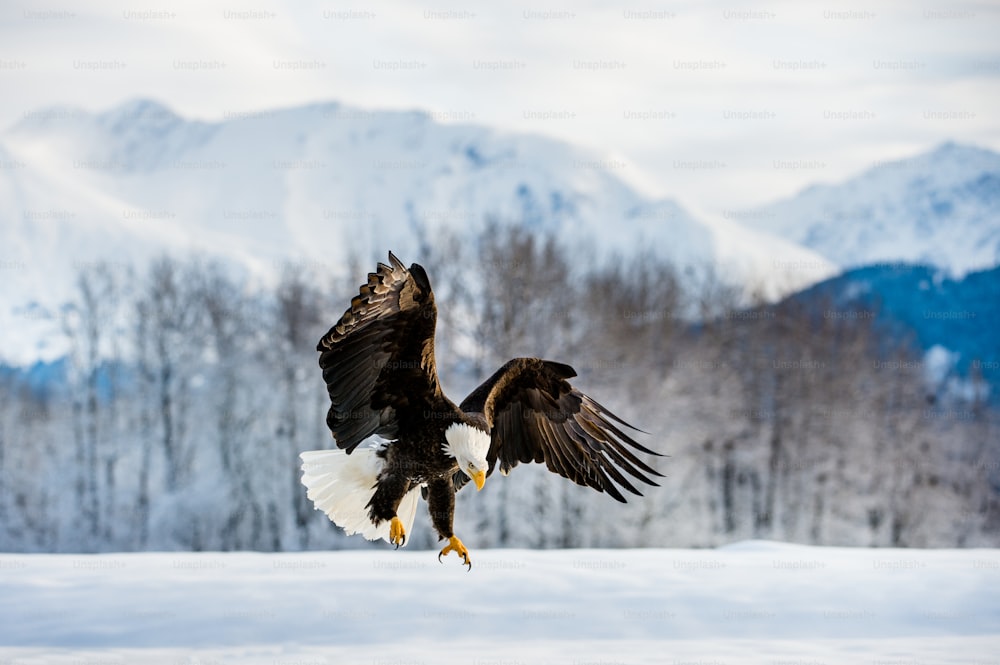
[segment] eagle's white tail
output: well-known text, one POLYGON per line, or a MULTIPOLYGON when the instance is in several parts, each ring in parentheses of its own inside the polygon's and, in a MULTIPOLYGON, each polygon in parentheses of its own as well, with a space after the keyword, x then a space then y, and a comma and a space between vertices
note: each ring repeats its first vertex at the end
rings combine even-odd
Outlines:
MULTIPOLYGON (((359 533, 369 540, 383 539, 389 542, 390 522, 385 520, 377 526, 370 520, 368 504, 374 493, 378 477, 385 461, 376 454, 376 448, 357 447, 350 456, 340 449, 308 451, 301 453, 303 475, 302 482, 307 489, 307 497, 312 500, 316 509, 324 512, 334 523, 343 528, 348 535, 359 533)), ((402 522, 408 538, 411 532, 416 513, 419 491, 419 486, 406 493, 397 510, 397 516, 402 522)))

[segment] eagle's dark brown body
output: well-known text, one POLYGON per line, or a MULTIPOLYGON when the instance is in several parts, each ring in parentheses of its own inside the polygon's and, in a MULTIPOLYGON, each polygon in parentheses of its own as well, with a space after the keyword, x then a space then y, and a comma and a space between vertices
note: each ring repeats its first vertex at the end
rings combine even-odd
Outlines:
MULTIPOLYGON (((455 489, 453 479, 459 469, 455 459, 445 453, 442 446, 447 426, 459 420, 457 414, 455 419, 438 418, 426 427, 419 430, 419 436, 411 437, 401 434, 394 445, 385 448, 379 453, 387 462, 379 478, 376 490, 371 500, 370 516, 373 521, 391 520, 405 494, 414 488, 424 486, 432 523, 442 540, 453 536, 453 522, 455 489)), ((461 413, 454 407, 456 414, 461 413)))

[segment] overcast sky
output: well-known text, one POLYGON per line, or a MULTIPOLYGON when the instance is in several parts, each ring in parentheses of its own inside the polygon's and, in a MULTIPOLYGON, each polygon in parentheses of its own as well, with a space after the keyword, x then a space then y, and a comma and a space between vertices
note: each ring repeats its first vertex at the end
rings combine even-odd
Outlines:
POLYGON ((554 136, 607 153, 611 167, 652 193, 673 197, 698 213, 718 215, 791 194, 811 182, 835 182, 879 162, 914 154, 950 139, 1000 149, 1000 9, 998 3, 922 2, 739 3, 716 2, 615 5, 600 3, 493 3, 345 2, 295 3, 191 1, 142 3, 129 0, 77 2, 24 1, 0 6, 0 126, 6 127, 45 105, 71 104, 98 111, 135 97, 157 98, 184 115, 212 121, 253 110, 332 100, 367 108, 425 109, 444 122, 469 122, 554 136))

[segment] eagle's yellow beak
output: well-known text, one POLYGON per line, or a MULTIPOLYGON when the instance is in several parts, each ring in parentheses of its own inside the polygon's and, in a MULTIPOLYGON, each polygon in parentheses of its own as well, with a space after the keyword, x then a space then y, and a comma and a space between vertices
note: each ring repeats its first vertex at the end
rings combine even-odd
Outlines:
POLYGON ((486 472, 481 470, 476 472, 472 475, 472 479, 475 483, 477 487, 477 491, 481 490, 485 484, 486 476, 486 472))

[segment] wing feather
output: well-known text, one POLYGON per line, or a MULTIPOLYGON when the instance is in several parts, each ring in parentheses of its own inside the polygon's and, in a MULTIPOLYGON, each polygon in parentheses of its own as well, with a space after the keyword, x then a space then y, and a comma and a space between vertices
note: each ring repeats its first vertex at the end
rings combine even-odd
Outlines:
POLYGON ((435 408, 442 398, 433 354, 436 319, 436 307, 429 281, 423 268, 413 263, 408 270, 390 251, 388 264, 380 262, 339 320, 318 342, 319 362, 331 402, 326 420, 338 446, 350 452, 373 433, 388 439, 397 437, 401 422, 418 421, 426 410, 435 408))
POLYGON ((534 418, 535 431, 537 432, 536 443, 543 451, 545 463, 549 470, 575 481, 580 478, 579 471, 574 463, 576 456, 567 448, 565 440, 553 429, 551 421, 536 414, 534 418))
POLYGON ((491 445, 488 456, 491 474, 497 462, 504 473, 520 463, 544 463, 549 470, 577 483, 608 494, 620 502, 627 501, 620 489, 641 496, 631 479, 650 485, 657 485, 649 476, 662 476, 636 454, 660 455, 635 441, 624 429, 639 431, 596 401, 572 387, 567 380, 577 375, 569 365, 533 358, 518 358, 507 363, 469 395, 460 407, 464 412, 482 414, 491 430, 491 445))
MULTIPOLYGON (((631 465, 637 466, 648 473, 657 475, 656 471, 638 457, 626 446, 613 446, 605 448, 605 452, 611 454, 619 465, 629 471, 631 475, 641 478, 633 469, 631 465)), ((602 434, 606 430, 622 441, 627 443, 632 447, 648 454, 658 455, 655 452, 639 444, 602 416, 599 411, 593 414, 603 427, 596 427, 602 434)))

